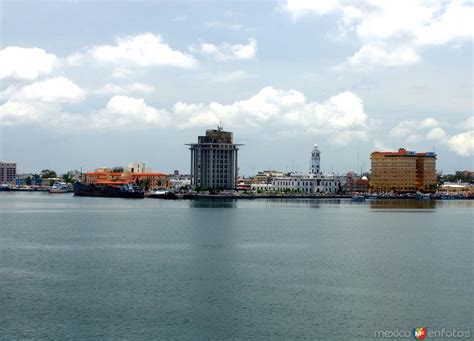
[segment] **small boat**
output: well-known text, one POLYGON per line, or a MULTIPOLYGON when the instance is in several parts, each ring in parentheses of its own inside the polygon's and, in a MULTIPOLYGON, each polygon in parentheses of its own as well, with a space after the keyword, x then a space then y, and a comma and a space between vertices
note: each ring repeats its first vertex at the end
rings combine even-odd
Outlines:
POLYGON ((357 202, 364 202, 366 200, 365 196, 361 195, 356 195, 352 196, 352 201, 357 202))
POLYGON ((67 183, 63 182, 57 182, 53 184, 53 186, 49 189, 49 193, 53 194, 58 193, 68 193, 72 192, 71 188, 70 187, 67 183))
POLYGON ((90 184, 79 182, 75 182, 73 186, 74 195, 77 196, 103 197, 122 198, 135 198, 140 199, 144 198, 144 194, 143 190, 139 187, 135 185, 130 184, 110 185, 90 184))
POLYGON ((431 199, 431 195, 428 193, 423 193, 417 192, 416 194, 416 198, 418 199, 427 200, 431 199))
POLYGON ((10 186, 6 184, 2 184, 1 186, 0 184, 0 191, 11 191, 11 187, 10 186))
POLYGON ((169 199, 171 200, 176 199, 179 197, 174 193, 169 191, 163 190, 158 190, 154 192, 153 192, 147 196, 150 198, 163 199, 169 199))

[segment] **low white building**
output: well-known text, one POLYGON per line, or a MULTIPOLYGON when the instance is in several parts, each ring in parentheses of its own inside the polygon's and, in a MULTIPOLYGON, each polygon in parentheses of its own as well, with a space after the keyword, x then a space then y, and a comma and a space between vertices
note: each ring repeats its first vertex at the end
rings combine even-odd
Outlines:
POLYGON ((324 175, 321 173, 320 162, 320 153, 318 145, 314 145, 311 155, 310 172, 308 175, 304 175, 290 174, 286 176, 276 177, 272 179, 272 189, 281 192, 289 192, 287 191, 311 194, 322 193, 337 193, 341 191, 345 183, 345 177, 333 174, 324 175))
POLYGON ((289 176, 274 178, 272 183, 274 191, 284 192, 288 191, 304 193, 322 193, 323 189, 321 185, 322 181, 322 175, 305 175, 307 176, 299 175, 291 175, 289 176))

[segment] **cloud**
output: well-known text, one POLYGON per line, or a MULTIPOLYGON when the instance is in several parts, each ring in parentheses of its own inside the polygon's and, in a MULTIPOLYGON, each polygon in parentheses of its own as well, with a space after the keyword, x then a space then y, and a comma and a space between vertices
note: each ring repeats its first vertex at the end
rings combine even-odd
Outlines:
POLYGON ((38 81, 20 88, 12 86, 8 87, 1 95, 2 98, 8 98, 9 100, 29 102, 33 102, 37 101, 44 102, 69 103, 76 103, 85 99, 85 92, 76 84, 72 81, 64 77, 55 77, 57 78, 52 78, 42 81, 38 81))
POLYGON ((15 79, 21 79, 32 80, 37 78, 41 75, 45 75, 51 73, 59 64, 59 59, 54 54, 46 53, 43 49, 37 48, 7 47, 0 50, 0 79, 4 79, 8 78, 15 79))
POLYGON ((238 128, 249 128, 277 134, 305 134, 325 136, 334 143, 344 145, 356 140, 367 140, 367 133, 371 128, 370 121, 364 109, 363 101, 355 94, 348 91, 337 94, 322 102, 308 101, 302 92, 295 90, 283 90, 267 86, 249 98, 239 100, 229 104, 215 102, 207 103, 190 103, 178 102, 170 109, 159 109, 147 103, 144 99, 121 95, 115 95, 108 102, 104 108, 80 115, 62 112, 60 104, 43 102, 22 103, 18 102, 4 104, 0 112, 0 124, 27 124, 34 120, 48 125, 61 119, 64 124, 74 123, 74 128, 106 130, 111 129, 150 129, 154 127, 182 129, 194 127, 207 127, 214 126, 222 122, 227 126, 238 128))
POLYGON ((396 66, 418 64, 421 60, 421 58, 415 50, 409 47, 403 48, 397 48, 391 51, 387 51, 384 46, 373 44, 365 44, 352 56, 348 58, 347 63, 352 66, 363 66, 367 65, 384 66, 396 66))
POLYGON ((148 84, 137 82, 125 85, 107 84, 102 88, 97 91, 97 93, 104 94, 118 94, 141 93, 151 93, 155 91, 154 87, 148 84))
POLYGON ((420 56, 423 46, 440 45, 456 41, 464 41, 469 42, 473 39, 472 22, 474 15, 474 6, 467 1, 452 0, 447 2, 425 1, 395 1, 387 0, 360 2, 350 2, 339 0, 321 1, 287 0, 285 10, 296 20, 309 15, 337 15, 339 19, 339 29, 343 39, 357 39, 362 46, 345 62, 347 66, 369 65, 390 67, 415 64, 421 61, 420 56))
POLYGON ((429 140, 441 141, 445 139, 446 135, 445 131, 441 128, 439 127, 437 127, 432 129, 427 133, 426 138, 429 140))
POLYGON ((9 126, 33 122, 38 120, 41 116, 41 112, 38 107, 32 104, 12 101, 9 101, 0 106, 0 124, 5 126, 9 126))
POLYGON ((163 110, 159 110, 146 104, 144 99, 120 95, 115 95, 108 102, 106 108, 95 113, 93 113, 90 125, 90 128, 100 129, 135 128, 146 128, 152 126, 167 126, 170 122, 169 114, 163 110))
POLYGON ((469 131, 457 134, 449 138, 447 141, 449 148, 458 154, 462 156, 470 156, 474 155, 474 129, 469 131))
POLYGON ((295 90, 282 90, 271 87, 265 87, 252 97, 229 104, 222 104, 214 102, 207 104, 188 104, 181 102, 176 103, 173 109, 173 116, 180 119, 182 128, 198 126, 212 126, 220 122, 235 127, 259 128, 268 131, 294 133, 293 132, 328 136, 339 144, 346 144, 353 140, 367 140, 367 131, 369 126, 368 117, 364 110, 362 100, 356 95, 350 92, 344 92, 332 97, 321 103, 307 101, 303 93, 295 90))
POLYGON ((473 118, 468 118, 462 128, 470 130, 452 135, 447 133, 441 126, 440 122, 433 118, 427 118, 422 120, 407 120, 400 122, 391 130, 390 135, 393 137, 403 138, 403 140, 409 143, 428 141, 434 141, 449 148, 461 156, 469 156, 474 155, 474 131, 469 125, 473 118))
POLYGON ((211 43, 206 43, 200 44, 198 48, 191 47, 190 50, 193 52, 198 53, 212 57, 218 61, 239 60, 246 60, 255 58, 257 49, 257 41, 253 38, 249 38, 248 43, 246 44, 230 44, 225 42, 220 45, 216 45, 211 43))
POLYGON ((7 126, 11 126, 35 124, 35 126, 46 125, 50 128, 61 128, 59 132, 66 132, 70 130, 79 128, 84 121, 81 115, 64 112, 59 104, 55 103, 37 102, 33 102, 29 103, 23 102, 8 101, 0 106, 0 125, 7 126))
POLYGON ((169 45, 164 43, 159 35, 155 35, 151 33, 145 33, 134 36, 118 37, 115 45, 101 45, 93 47, 90 51, 91 56, 96 60, 100 62, 140 67, 161 66, 170 66, 189 69, 197 66, 197 61, 193 56, 171 48, 169 45))

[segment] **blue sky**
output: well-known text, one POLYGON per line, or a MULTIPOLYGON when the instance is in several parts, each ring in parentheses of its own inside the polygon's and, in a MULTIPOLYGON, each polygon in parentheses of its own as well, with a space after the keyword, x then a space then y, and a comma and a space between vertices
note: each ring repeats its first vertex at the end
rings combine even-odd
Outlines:
POLYGON ((198 135, 222 122, 225 128, 234 132, 236 142, 244 143, 240 156, 240 173, 246 175, 267 168, 307 172, 312 144, 318 143, 322 152, 322 171, 343 172, 370 168, 369 153, 375 150, 392 150, 401 147, 419 151, 437 150, 438 169, 446 172, 473 167, 474 133, 472 78, 472 50, 474 7, 468 2, 369 1, 364 2, 314 1, 112 1, 79 1, 1 1, 0 80, 0 159, 17 161, 20 171, 28 172, 51 168, 61 171, 127 164, 132 161, 142 161, 157 171, 189 171, 189 152, 183 143, 194 142, 198 135))

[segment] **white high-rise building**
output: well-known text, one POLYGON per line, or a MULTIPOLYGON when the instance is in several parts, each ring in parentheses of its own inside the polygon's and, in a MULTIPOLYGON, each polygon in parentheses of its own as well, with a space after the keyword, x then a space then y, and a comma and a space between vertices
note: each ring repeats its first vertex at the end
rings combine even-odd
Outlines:
POLYGON ((312 151, 311 156, 311 161, 310 174, 321 174, 320 163, 320 152, 317 144, 315 144, 312 151))

